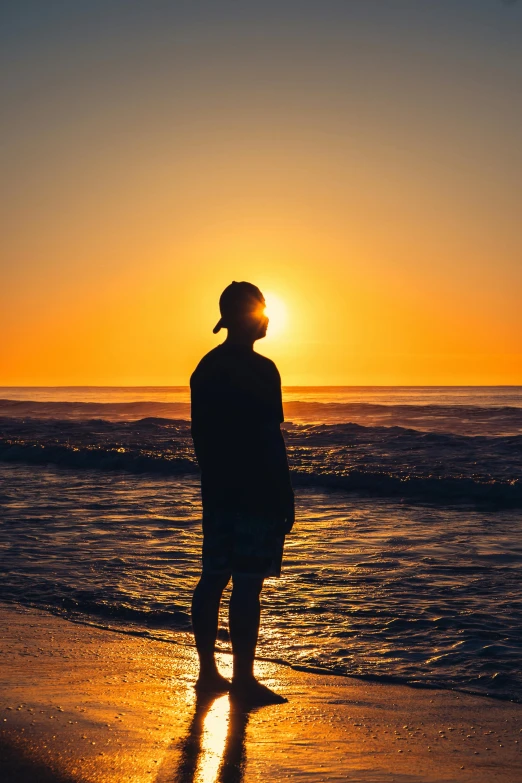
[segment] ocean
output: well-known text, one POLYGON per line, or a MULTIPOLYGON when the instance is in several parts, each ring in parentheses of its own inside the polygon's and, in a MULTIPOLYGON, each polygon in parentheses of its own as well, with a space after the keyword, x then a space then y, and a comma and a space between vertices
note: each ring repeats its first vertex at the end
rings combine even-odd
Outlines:
MULTIPOLYGON (((285 433, 297 502, 297 522, 286 543, 282 578, 267 580, 263 593, 263 615, 259 655, 302 668, 428 687, 441 687, 522 701, 522 387, 285 387, 285 433)), ((46 609, 75 621, 190 644, 190 596, 199 576, 201 537, 201 511, 198 474, 189 433, 190 403, 187 387, 109 387, 13 388, 0 388, 0 569, 3 600, 46 609)), ((229 650, 224 602, 219 633, 219 649, 229 650)))

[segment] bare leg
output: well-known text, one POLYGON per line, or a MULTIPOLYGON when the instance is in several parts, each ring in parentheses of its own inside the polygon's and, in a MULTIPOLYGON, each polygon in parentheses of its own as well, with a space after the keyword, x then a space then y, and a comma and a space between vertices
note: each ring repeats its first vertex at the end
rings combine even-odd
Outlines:
POLYGON ((230 602, 229 617, 230 633, 233 652, 233 678, 235 682, 255 679, 253 669, 260 622, 260 602, 259 598, 263 584, 263 578, 234 576, 232 594, 230 602))
POLYGON ((263 584, 263 578, 243 577, 234 575, 229 618, 230 632, 233 651, 233 678, 231 692, 234 697, 250 706, 282 703, 287 700, 275 693, 255 679, 254 672, 254 662, 260 622, 260 602, 259 598, 263 584))
POLYGON ((216 664, 214 654, 218 627, 219 607, 223 591, 230 580, 230 575, 223 574, 207 574, 203 573, 193 595, 192 606, 192 623, 200 665, 200 672, 196 686, 199 690, 203 690, 216 692, 229 690, 229 682, 219 674, 216 664))

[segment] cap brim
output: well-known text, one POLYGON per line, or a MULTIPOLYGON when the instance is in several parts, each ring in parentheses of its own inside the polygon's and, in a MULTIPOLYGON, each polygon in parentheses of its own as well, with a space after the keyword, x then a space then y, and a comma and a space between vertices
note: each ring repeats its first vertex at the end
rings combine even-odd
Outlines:
POLYGON ((218 333, 223 326, 223 324, 222 319, 220 319, 213 329, 213 333, 215 334, 218 333))

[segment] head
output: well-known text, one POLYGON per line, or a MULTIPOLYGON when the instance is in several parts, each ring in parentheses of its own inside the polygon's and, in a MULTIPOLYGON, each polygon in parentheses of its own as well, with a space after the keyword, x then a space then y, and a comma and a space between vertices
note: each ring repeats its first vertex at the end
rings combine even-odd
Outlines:
POLYGON ((215 334, 222 328, 227 328, 229 336, 243 340, 252 341, 265 337, 268 324, 268 318, 265 313, 266 302, 259 288, 248 282, 239 282, 233 281, 222 293, 219 302, 221 317, 213 330, 215 334))

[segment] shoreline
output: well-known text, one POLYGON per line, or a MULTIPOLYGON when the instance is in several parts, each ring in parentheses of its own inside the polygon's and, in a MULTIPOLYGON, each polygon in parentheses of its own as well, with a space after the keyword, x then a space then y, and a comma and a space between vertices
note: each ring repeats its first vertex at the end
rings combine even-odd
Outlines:
MULTIPOLYGON (((341 671, 336 671, 324 667, 294 663, 281 658, 257 655, 256 661, 272 664, 306 674, 327 677, 335 677, 346 678, 362 683, 371 683, 409 688, 416 690, 435 691, 440 691, 490 700, 508 704, 522 705, 522 700, 492 693, 475 691, 421 681, 411 682, 404 679, 389 677, 385 675, 377 676, 352 674, 341 671)), ((119 627, 98 622, 85 621, 72 616, 67 616, 51 609, 40 607, 20 604, 14 601, 0 600, 0 615, 3 606, 9 606, 15 609, 28 609, 40 612, 76 625, 92 628, 105 632, 146 639, 164 644, 187 647, 195 650, 195 644, 184 638, 164 639, 145 628, 119 627)), ((188 634, 191 638, 191 632, 184 628, 172 628, 163 632, 171 632, 173 636, 180 634, 188 634)), ((221 647, 218 640, 215 650, 221 655, 231 657, 232 651, 221 647)))
MULTIPOLYGON (((427 783, 461 781, 515 783, 522 778, 522 705, 449 691, 364 681, 346 676, 309 673, 266 661, 256 662, 257 676, 288 698, 288 703, 245 712, 236 712, 225 695, 209 704, 196 704, 193 688, 196 672, 195 648, 74 623, 41 610, 0 603, 0 615, 4 630, 1 644, 0 773, 6 781, 36 781, 40 783, 140 782, 213 781, 220 767, 222 780, 250 783, 265 780, 335 781, 348 780, 369 783, 427 783)), ((224 675, 230 672, 230 655, 217 655, 224 675)))

